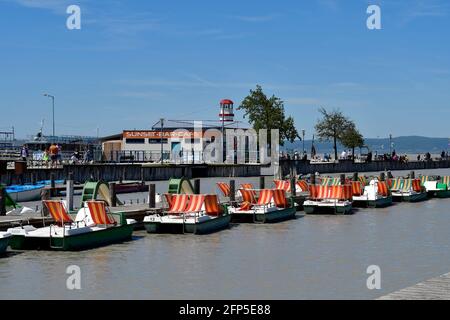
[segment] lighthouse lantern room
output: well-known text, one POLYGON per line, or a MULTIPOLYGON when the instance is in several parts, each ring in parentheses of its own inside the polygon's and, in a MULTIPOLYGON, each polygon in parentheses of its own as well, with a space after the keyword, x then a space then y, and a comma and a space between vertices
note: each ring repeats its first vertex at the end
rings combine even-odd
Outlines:
POLYGON ((219 113, 220 121, 223 122, 233 122, 234 120, 233 105, 234 105, 233 101, 232 101, 228 99, 225 99, 220 102, 220 115, 219 113))

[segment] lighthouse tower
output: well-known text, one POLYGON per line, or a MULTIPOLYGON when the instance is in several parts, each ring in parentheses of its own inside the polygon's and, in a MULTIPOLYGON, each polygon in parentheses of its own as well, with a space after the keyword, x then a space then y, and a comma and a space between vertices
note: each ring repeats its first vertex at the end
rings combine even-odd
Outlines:
POLYGON ((220 112, 219 117, 221 122, 233 122, 234 120, 233 105, 234 105, 233 101, 232 101, 228 99, 225 99, 220 102, 220 112))

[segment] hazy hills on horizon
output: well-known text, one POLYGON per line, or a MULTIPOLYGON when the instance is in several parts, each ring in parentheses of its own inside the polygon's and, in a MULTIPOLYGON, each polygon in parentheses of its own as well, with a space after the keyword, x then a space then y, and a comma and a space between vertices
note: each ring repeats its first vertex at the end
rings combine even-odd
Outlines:
MULTIPOLYGON (((401 137, 392 137, 392 148, 390 148, 390 138, 365 138, 365 144, 373 153, 378 152, 378 154, 388 153, 392 150, 394 150, 398 153, 403 154, 414 154, 430 152, 432 154, 440 154, 443 150, 447 152, 450 148, 450 138, 434 138, 419 136, 401 136, 401 137)), ((332 142, 320 142, 316 139, 314 142, 317 154, 329 153, 333 153, 333 146, 332 142)), ((303 141, 296 141, 293 143, 286 143, 282 149, 286 151, 296 150, 301 152, 303 147, 303 141)), ((312 141, 305 139, 305 149, 309 154, 311 150, 312 141)), ((342 145, 338 144, 338 150, 346 149, 342 145)))

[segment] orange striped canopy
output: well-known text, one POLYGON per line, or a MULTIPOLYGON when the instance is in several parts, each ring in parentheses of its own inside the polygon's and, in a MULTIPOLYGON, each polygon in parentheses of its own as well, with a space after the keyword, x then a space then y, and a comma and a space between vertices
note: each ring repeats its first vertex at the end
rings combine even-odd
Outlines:
POLYGON ((169 206, 169 210, 171 210, 173 205, 173 201, 172 194, 167 193, 165 194, 164 195, 169 206))
POLYGON ((190 195, 189 197, 189 201, 187 206, 185 212, 190 213, 202 211, 201 210, 205 200, 205 195, 190 195))
POLYGON ((222 212, 221 208, 219 204, 217 195, 213 194, 211 195, 206 195, 205 198, 204 202, 205 204, 205 210, 207 215, 214 216, 218 216, 222 212))
POLYGON ((256 195, 256 190, 255 192, 253 184, 249 183, 243 183, 245 184, 241 184, 241 189, 250 190, 251 190, 251 191, 254 195, 255 197, 256 195))
POLYGON ((186 208, 187 208, 189 199, 189 195, 185 194, 173 194, 172 197, 172 206, 169 210, 168 213, 175 213, 177 214, 185 212, 186 208))
POLYGON ((271 203, 273 196, 273 190, 268 189, 265 189, 261 190, 259 195, 257 204, 260 205, 267 205, 271 203))
POLYGON ((344 200, 348 200, 352 199, 353 190, 352 185, 334 186, 314 185, 310 185, 310 198, 318 200, 327 199, 344 200))
POLYGON ((422 184, 420 179, 415 179, 413 180, 412 181, 412 187, 415 192, 422 192, 422 184))
POLYGON ((275 188, 276 189, 281 190, 285 190, 283 191, 289 192, 291 188, 290 186, 290 182, 288 181, 278 180, 274 180, 275 188))
POLYGON ((248 202, 252 204, 255 204, 256 202, 255 195, 253 191, 254 190, 251 190, 241 189, 240 192, 242 196, 243 202, 248 202))
POLYGON ((73 220, 69 214, 67 212, 62 201, 44 200, 46 201, 43 201, 44 205, 47 207, 52 217, 56 222, 60 224, 71 223, 73 222, 73 220))
POLYGON ((289 205, 288 200, 287 200, 285 191, 280 189, 275 189, 277 190, 273 190, 273 196, 275 204, 278 208, 285 208, 289 207, 289 205))
POLYGON ((105 203, 102 201, 88 201, 88 206, 93 222, 97 225, 112 225, 116 224, 116 221, 111 217, 107 214, 106 209, 105 203))
POLYGON ((387 182, 385 181, 378 181, 378 194, 380 194, 382 196, 389 196, 390 194, 390 189, 387 182))
POLYGON ((362 183, 359 181, 351 181, 352 189, 353 196, 359 196, 363 194, 364 193, 364 189, 362 183))
POLYGON ((305 192, 309 191, 309 186, 307 182, 303 180, 299 180, 298 182, 297 180, 297 184, 303 192, 305 192))
POLYGON ((217 185, 221 191, 224 197, 229 197, 231 192, 230 185, 226 183, 222 182, 218 182, 217 185))
POLYGON ((254 205, 249 202, 245 201, 241 203, 239 210, 242 211, 246 211, 251 210, 253 206, 254 205))

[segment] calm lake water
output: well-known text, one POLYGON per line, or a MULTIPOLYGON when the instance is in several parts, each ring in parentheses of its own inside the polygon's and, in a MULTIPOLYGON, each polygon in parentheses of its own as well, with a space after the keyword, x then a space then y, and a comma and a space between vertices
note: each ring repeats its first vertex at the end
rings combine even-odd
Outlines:
MULTIPOLYGON (((252 299, 371 299, 450 271, 450 200, 434 199, 420 204, 398 204, 386 209, 362 209, 349 216, 303 216, 300 212, 296 220, 272 225, 234 225, 230 229, 207 236, 149 235, 142 231, 135 232, 133 241, 125 243, 77 253, 39 252, 19 252, 0 259, 0 299, 252 299), (382 276, 382 290, 369 291, 366 286, 367 275, 366 270, 369 265, 380 265, 382 276), (66 267, 77 264, 81 269, 81 291, 71 291, 66 288, 66 267)), ((215 192, 214 182, 223 179, 203 179, 202 192, 215 192)), ((437 170, 424 172, 428 174, 450 175, 450 170, 437 170)), ((166 190, 167 182, 161 182, 156 185, 159 193, 166 190)), ((143 198, 144 194, 133 194, 125 198, 143 198)), ((258 182, 257 178, 236 180, 258 182)))

